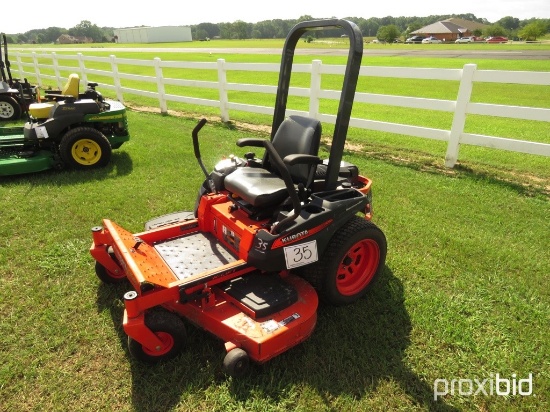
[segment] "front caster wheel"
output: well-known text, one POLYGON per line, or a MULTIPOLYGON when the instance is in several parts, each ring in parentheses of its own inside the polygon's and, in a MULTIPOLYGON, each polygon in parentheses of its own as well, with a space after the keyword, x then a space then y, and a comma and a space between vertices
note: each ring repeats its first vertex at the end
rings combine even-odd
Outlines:
POLYGON ((125 274, 121 269, 118 273, 114 273, 105 268, 101 263, 97 262, 95 264, 95 272, 98 278, 104 283, 111 284, 115 284, 123 282, 126 278, 125 274))
POLYGON ((223 364, 223 369, 226 374, 230 376, 235 378, 239 378, 245 375, 248 370, 250 361, 248 354, 244 350, 239 348, 235 348, 228 352, 224 359, 223 364))
POLYGON ((148 363, 156 363, 174 358, 182 349, 185 345, 186 339, 186 332, 184 323, 178 316, 172 313, 163 311, 159 312, 153 312, 145 314, 145 325, 161 340, 162 345, 153 349, 145 347, 140 343, 132 338, 128 336, 128 346, 130 354, 138 360, 148 363))
POLYGON ((107 284, 117 284, 122 282, 126 279, 126 275, 120 266, 113 251, 113 248, 109 246, 107 249, 107 252, 113 261, 117 263, 118 267, 117 271, 114 272, 108 269, 104 266, 98 261, 95 262, 95 272, 98 278, 103 282, 107 284))

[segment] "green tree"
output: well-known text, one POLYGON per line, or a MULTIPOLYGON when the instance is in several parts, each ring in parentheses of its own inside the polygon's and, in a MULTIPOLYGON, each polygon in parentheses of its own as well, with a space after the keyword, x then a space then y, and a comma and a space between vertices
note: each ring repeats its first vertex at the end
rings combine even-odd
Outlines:
POLYGON ((46 29, 45 30, 43 34, 44 41, 47 43, 53 43, 63 34, 67 32, 67 30, 62 28, 56 27, 50 27, 46 29))
POLYGON ((494 24, 484 29, 484 35, 487 36, 506 36, 507 34, 506 29, 500 25, 498 24, 494 24))
POLYGON ((309 15, 303 15, 299 17, 297 21, 298 22, 308 21, 313 20, 313 17, 309 15))
POLYGON ((370 18, 370 19, 360 21, 358 25, 359 26, 361 30, 363 35, 368 37, 373 36, 377 33, 380 26, 378 19, 374 18, 370 18))
POLYGON ((496 24, 497 24, 505 28, 506 30, 511 31, 516 29, 519 28, 520 24, 520 20, 511 16, 506 16, 497 21, 496 24))
POLYGON ((219 23, 218 26, 220 30, 220 37, 226 39, 232 38, 231 37, 231 23, 219 23))
POLYGON ((540 37, 544 36, 547 32, 547 28, 542 21, 535 21, 528 24, 519 31, 518 33, 521 38, 527 41, 533 41, 540 37))
POLYGON ((406 33, 404 33, 408 36, 414 31, 415 31, 423 27, 424 25, 418 22, 412 22, 414 23, 410 23, 406 29, 406 33))
POLYGON ((196 40, 204 40, 209 37, 207 32, 206 30, 201 28, 197 28, 194 32, 193 34, 193 38, 196 40))
POLYGON ((276 38, 282 38, 284 39, 296 22, 294 21, 278 19, 274 19, 276 20, 272 20, 273 23, 277 29, 276 38))
POLYGON ((220 35, 220 29, 217 24, 211 23, 201 23, 196 26, 195 26, 197 34, 193 38, 199 39, 208 37, 209 38, 213 38, 220 35))
POLYGON ((271 21, 262 21, 255 24, 253 32, 254 33, 253 38, 276 38, 277 36, 278 30, 275 24, 271 21))
POLYGON ((101 29, 97 25, 93 24, 90 21, 84 20, 78 24, 74 27, 68 30, 69 34, 76 37, 86 37, 90 38, 95 42, 101 42, 102 36, 103 38, 103 33, 101 29))
POLYGON ((224 24, 224 29, 221 30, 224 38, 235 39, 245 39, 250 38, 249 31, 249 26, 251 33, 253 25, 240 20, 235 21, 237 22, 232 23, 228 23, 224 24))
POLYGON ((384 26, 380 27, 376 35, 377 39, 389 43, 393 43, 395 39, 396 39, 400 36, 400 32, 397 26, 395 25, 386 25, 388 26, 384 26))

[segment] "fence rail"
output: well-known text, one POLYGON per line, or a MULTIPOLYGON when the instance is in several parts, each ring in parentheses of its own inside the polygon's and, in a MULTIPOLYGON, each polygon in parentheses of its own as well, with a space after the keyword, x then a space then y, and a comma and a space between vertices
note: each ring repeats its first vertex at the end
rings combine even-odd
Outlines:
MULTIPOLYGON (((59 55, 55 53, 29 53, 15 52, 17 66, 11 69, 21 78, 35 77, 37 85, 42 86, 46 79, 55 81, 60 89, 67 78, 61 76, 62 71, 78 71, 84 84, 88 82, 88 74, 113 78, 113 84, 102 84, 102 89, 114 91, 119 101, 124 102, 124 93, 158 99, 161 113, 166 113, 168 109, 167 102, 178 102, 219 108, 221 120, 225 122, 230 120, 229 114, 231 110, 273 115, 273 107, 231 102, 228 97, 228 92, 235 91, 276 94, 276 86, 227 82, 227 73, 231 71, 270 72, 279 73, 279 64, 263 63, 231 63, 219 58, 216 62, 195 62, 163 61, 159 58, 148 60, 118 58, 113 55, 106 57, 83 56, 80 52, 76 55, 59 55), (206 69, 217 72, 217 81, 191 80, 168 78, 163 75, 163 69, 206 69), (217 100, 169 94, 165 90, 166 85, 211 89, 219 91, 217 100), (156 76, 147 76, 121 72, 118 67, 123 65, 152 67, 156 76), (156 91, 141 90, 123 86, 123 79, 156 84, 156 91), (97 62, 109 65, 110 71, 87 68, 85 62, 97 62), (64 66, 59 63, 64 60, 73 61, 73 66, 64 66), (54 75, 45 74, 42 70, 53 71, 54 75), (75 60, 78 64, 78 70, 74 67, 75 60), (52 64, 43 64, 44 59, 52 64)), ((550 156, 550 144, 463 132, 466 116, 470 114, 550 122, 550 109, 471 102, 473 85, 477 82, 505 83, 550 86, 550 72, 503 71, 497 70, 478 70, 476 64, 467 64, 461 69, 409 68, 362 66, 360 76, 373 77, 436 80, 459 82, 457 100, 448 100, 365 93, 358 92, 355 96, 356 102, 454 113, 450 130, 355 118, 350 119, 350 126, 365 129, 444 141, 448 142, 445 163, 450 168, 457 163, 460 143, 544 156, 550 156)), ((336 116, 320 113, 320 99, 339 99, 340 91, 321 89, 321 76, 327 74, 344 75, 345 65, 325 65, 319 60, 313 60, 311 64, 293 64, 293 71, 311 74, 310 88, 290 87, 289 95, 309 98, 309 112, 287 109, 287 114, 304 114, 322 121, 334 124, 336 116)))

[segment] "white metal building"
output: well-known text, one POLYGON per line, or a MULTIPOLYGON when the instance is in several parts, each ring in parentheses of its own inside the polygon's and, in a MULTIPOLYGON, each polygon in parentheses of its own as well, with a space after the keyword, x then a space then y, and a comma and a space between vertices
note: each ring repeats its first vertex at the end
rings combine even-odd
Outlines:
POLYGON ((141 27, 117 29, 113 30, 118 43, 151 43, 174 42, 192 41, 191 27, 186 26, 164 26, 160 27, 141 27))

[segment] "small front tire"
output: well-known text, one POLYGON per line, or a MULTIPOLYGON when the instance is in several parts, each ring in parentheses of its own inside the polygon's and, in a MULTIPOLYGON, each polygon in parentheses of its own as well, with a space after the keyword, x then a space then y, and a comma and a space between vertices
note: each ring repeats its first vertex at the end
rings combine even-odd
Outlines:
POLYGON ((223 367, 224 373, 230 376, 235 378, 239 378, 245 375, 249 368, 250 360, 248 354, 244 350, 239 348, 236 348, 229 351, 225 357, 223 363, 223 367))
POLYGON ((124 272, 121 268, 118 273, 114 273, 106 268, 100 263, 96 260, 95 267, 95 272, 98 278, 103 282, 107 284, 117 284, 122 282, 127 278, 124 272))
POLYGON ((130 354, 135 358, 141 361, 151 364, 169 360, 178 355, 185 345, 186 341, 186 332, 185 325, 181 319, 176 315, 172 313, 163 311, 158 311, 145 314, 145 325, 163 342, 160 347, 153 349, 147 348, 137 341, 128 336, 128 346, 130 354))

